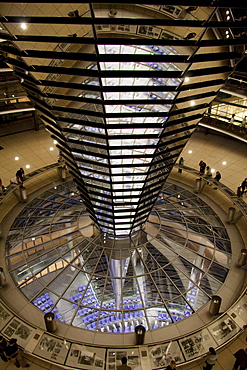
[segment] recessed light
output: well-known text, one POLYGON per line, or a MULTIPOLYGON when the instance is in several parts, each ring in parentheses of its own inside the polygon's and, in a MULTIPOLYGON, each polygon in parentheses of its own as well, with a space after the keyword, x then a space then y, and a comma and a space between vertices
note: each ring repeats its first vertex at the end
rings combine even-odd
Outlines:
POLYGON ((52 142, 55 144, 57 144, 57 141, 55 140, 52 142))
POLYGON ((27 165, 26 166, 27 169, 31 167, 30 166, 29 164, 27 165))
POLYGON ((229 10, 227 10, 226 13, 227 16, 229 14, 229 10))
POLYGON ((18 160, 19 160, 19 157, 17 156, 13 159, 18 160))
POLYGON ((13 95, 12 93, 12 97, 15 97, 14 93, 13 95))
POLYGON ((228 162, 224 161, 223 160, 222 165, 226 165, 227 163, 228 162))
POLYGON ((190 78, 189 80, 189 77, 185 77, 185 81, 184 79, 185 82, 189 82, 190 78))
POLYGON ((190 104, 192 106, 196 105, 195 104, 195 101, 191 101, 190 104))
POLYGON ((53 151, 55 149, 52 147, 50 147, 50 151, 53 151))
POLYGON ((35 239, 35 237, 31 237, 33 238, 30 240, 34 241, 35 239))
POLYGON ((188 153, 191 154, 192 154, 192 150, 189 150, 188 153))
POLYGON ((229 31, 227 30, 224 32, 227 34, 229 34, 229 31))
POLYGON ((21 28, 23 29, 27 29, 27 24, 25 23, 21 23, 21 28))
POLYGON ((228 20, 230 20, 230 16, 228 14, 227 19, 228 20))
POLYGON ((228 33, 226 36, 226 38, 229 38, 230 37, 228 33))
POLYGON ((211 169, 211 173, 214 173, 215 171, 215 169, 211 169))

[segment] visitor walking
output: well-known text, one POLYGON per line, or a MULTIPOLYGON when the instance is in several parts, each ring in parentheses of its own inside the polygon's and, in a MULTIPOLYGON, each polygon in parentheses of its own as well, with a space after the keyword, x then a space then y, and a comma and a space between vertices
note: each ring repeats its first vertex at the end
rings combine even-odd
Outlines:
POLYGON ((179 166, 178 172, 181 173, 182 173, 182 171, 184 164, 184 159, 185 158, 181 157, 178 164, 179 166))
POLYGON ((27 364, 21 352, 17 343, 17 339, 13 338, 11 338, 5 350, 7 358, 13 362, 17 368, 21 367, 25 368, 30 366, 31 365, 27 364))
POLYGON ((233 370, 245 370, 247 367, 247 347, 245 350, 243 349, 238 350, 234 355, 234 356, 236 359, 234 365, 233 370))
POLYGON ((4 351, 6 351, 7 343, 6 339, 2 336, 0 336, 0 355, 1 359, 5 362, 8 362, 8 360, 6 356, 6 352, 4 351))
POLYGON ((203 366, 203 369, 206 370, 211 370, 215 364, 217 360, 218 356, 214 348, 210 346, 209 351, 207 354, 206 360, 205 362, 206 366, 203 366))
POLYGON ((241 184, 241 195, 242 195, 246 192, 247 186, 247 178, 245 178, 241 184))

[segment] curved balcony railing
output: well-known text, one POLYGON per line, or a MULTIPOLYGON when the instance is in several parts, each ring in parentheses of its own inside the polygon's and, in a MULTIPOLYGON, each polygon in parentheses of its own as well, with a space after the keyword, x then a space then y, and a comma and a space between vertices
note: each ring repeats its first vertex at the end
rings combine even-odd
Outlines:
MULTIPOLYGON (((92 369, 98 369, 111 370, 113 364, 118 365, 124 351, 129 359, 129 363, 137 366, 146 370, 155 369, 161 369, 168 365, 171 359, 175 359, 178 366, 199 359, 206 354, 209 346, 212 346, 219 350, 239 335, 241 334, 245 327, 247 314, 247 291, 245 290, 234 304, 212 321, 198 330, 192 331, 185 336, 179 336, 171 341, 161 341, 158 343, 139 346, 135 345, 110 347, 106 344, 92 345, 86 345, 78 340, 68 340, 58 335, 54 335, 47 332, 39 327, 32 325, 23 319, 19 314, 14 312, 1 300, 0 303, 0 330, 2 335, 8 340, 13 337, 17 338, 20 345, 27 353, 65 368, 81 369, 85 367, 92 369), (148 357, 148 363, 143 363, 142 351, 147 351, 148 357)), ((184 166, 184 171, 190 173, 193 177, 200 178, 214 185, 233 203, 246 219, 247 215, 247 205, 242 199, 237 197, 235 193, 224 185, 212 179, 208 179, 203 176, 198 176, 198 171, 190 167, 184 166)), ((28 190, 32 180, 40 183, 41 176, 47 171, 55 170, 59 164, 54 162, 54 164, 44 167, 31 173, 26 176, 25 184, 28 190)), ((3 204, 8 203, 9 197, 19 186, 13 184, 8 186, 6 194, 2 199, 3 204)), ((4 295, 4 286, 0 291, 0 296, 4 295)), ((135 343, 135 334, 126 334, 133 335, 133 343, 135 343)), ((118 336, 122 334, 110 334, 118 336)), ((57 325, 65 325, 61 323, 57 325)))

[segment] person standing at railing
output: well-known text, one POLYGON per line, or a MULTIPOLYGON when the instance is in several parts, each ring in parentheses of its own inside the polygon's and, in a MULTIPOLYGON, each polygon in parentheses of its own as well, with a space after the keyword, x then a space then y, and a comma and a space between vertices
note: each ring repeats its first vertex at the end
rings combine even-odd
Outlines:
POLYGON ((242 120, 241 127, 240 125, 241 131, 243 134, 246 130, 246 116, 244 116, 242 120))
POLYGON ((16 173, 16 177, 18 181, 18 183, 21 183, 22 184, 24 180, 24 172, 23 168, 20 168, 16 173))
POLYGON ((0 194, 4 193, 3 194, 6 192, 6 189, 2 182, 2 180, 0 177, 0 194))
POLYGON ((230 119, 229 126, 228 124, 228 129, 230 129, 234 130, 234 124, 235 118, 235 114, 232 114, 231 118, 230 119))
MULTIPOLYGON (((219 171, 216 171, 216 176, 214 178, 218 183, 221 179, 221 175, 219 171)), ((217 189, 217 187, 213 188, 216 189, 217 189)))
POLYGON ((199 174, 202 175, 205 173, 206 165, 206 164, 202 159, 199 163, 199 174))

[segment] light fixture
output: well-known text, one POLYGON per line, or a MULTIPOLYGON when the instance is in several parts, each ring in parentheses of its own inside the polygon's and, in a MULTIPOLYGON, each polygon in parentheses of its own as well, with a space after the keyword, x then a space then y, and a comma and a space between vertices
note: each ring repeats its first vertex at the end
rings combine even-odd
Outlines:
POLYGON ((18 160, 19 160, 19 157, 17 156, 13 159, 18 160))
POLYGON ((215 171, 215 169, 211 169, 211 173, 214 173, 215 171))
POLYGON ((55 185, 54 187, 55 191, 57 188, 55 185))
POLYGON ((6 93, 3 94, 6 96, 6 93))
POLYGON ((185 82, 189 82, 190 78, 189 80, 189 77, 185 77, 185 81, 184 79, 185 82))
POLYGON ((31 240, 34 241, 35 241, 35 237, 32 237, 31 240))
POLYGON ((227 163, 228 162, 224 161, 223 160, 222 165, 226 165, 227 163))
POLYGON ((13 95, 12 93, 12 97, 15 97, 14 93, 13 95))
POLYGON ((57 144, 57 141, 55 140, 52 142, 55 144, 57 144))
POLYGON ((230 20, 230 16, 228 14, 227 19, 228 20, 230 20))
POLYGON ((191 100, 193 101, 190 101, 190 105, 193 106, 195 105, 195 101, 191 100))
POLYGON ((226 12, 226 16, 227 15, 230 13, 228 9, 226 12))
POLYGON ((21 28, 25 30, 26 28, 27 30, 27 24, 25 23, 21 23, 21 28))
POLYGON ((229 38, 229 34, 228 35, 227 33, 226 38, 229 38))
POLYGON ((191 154, 192 154, 192 150, 189 150, 188 153, 191 154))
POLYGON ((25 166, 27 169, 31 167, 30 166, 29 164, 25 166))
POLYGON ((55 149, 52 147, 50 147, 50 151, 53 151, 55 149))
POLYGON ((227 30, 224 32, 227 34, 229 34, 229 31, 227 30))

